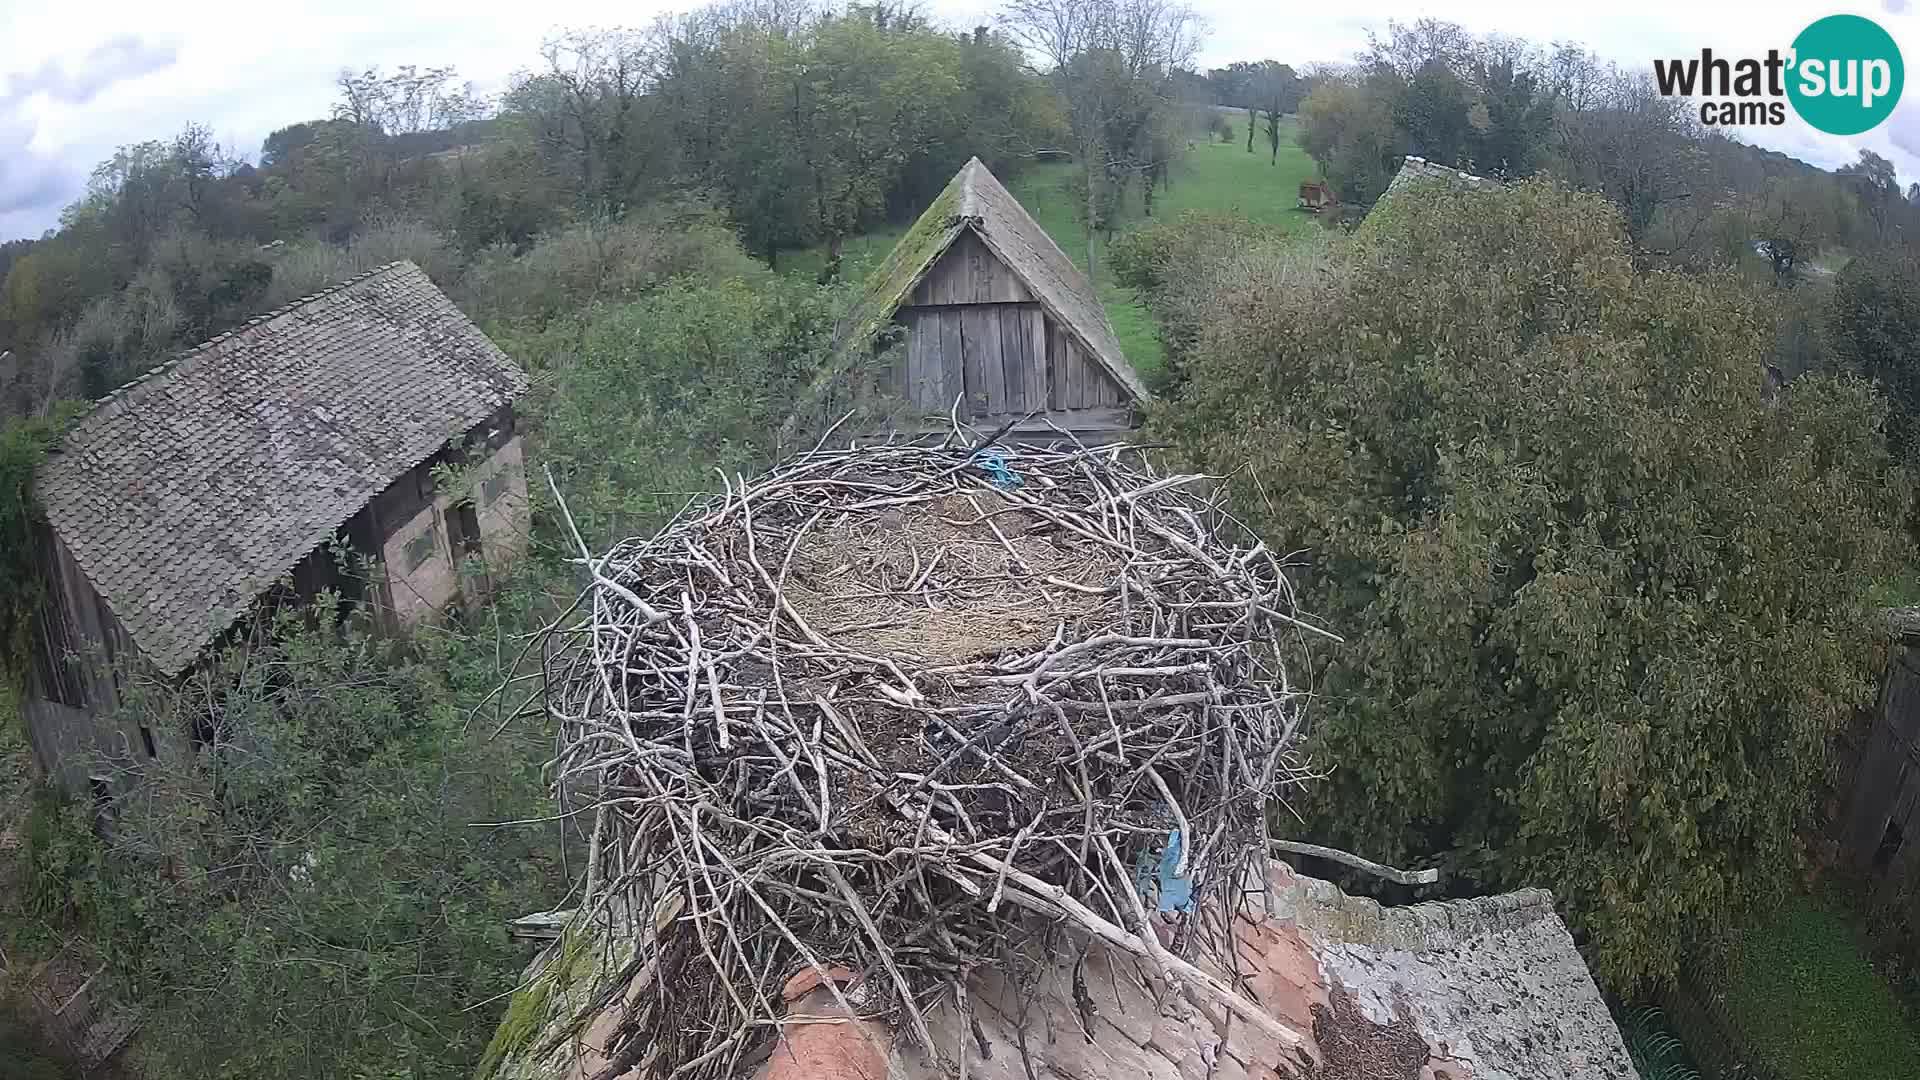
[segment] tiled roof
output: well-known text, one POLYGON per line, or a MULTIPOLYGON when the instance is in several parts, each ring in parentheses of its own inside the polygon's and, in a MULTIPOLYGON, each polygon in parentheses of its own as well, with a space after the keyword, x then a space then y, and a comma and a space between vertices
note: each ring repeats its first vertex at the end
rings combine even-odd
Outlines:
POLYGON ((1496 189, 1501 186, 1497 181, 1436 163, 1417 156, 1409 155, 1404 160, 1402 165, 1389 185, 1386 194, 1391 194, 1394 190, 1422 180, 1436 180, 1471 189, 1496 189))
MULTIPOLYGON (((802 968, 786 986, 787 1022, 756 1080, 860 1080, 882 1076, 929 1080, 952 1076, 961 1057, 964 1075, 982 1080, 1266 1080, 1304 1075, 1402 1080, 1634 1080, 1634 1069, 1610 1012, 1547 893, 1537 888, 1491 897, 1389 908, 1275 863, 1234 922, 1234 986, 1301 1040, 1291 1047, 1204 999, 1189 1001, 1152 977, 1151 968, 1097 943, 1088 947, 1069 941, 1016 980, 986 965, 972 969, 963 1010, 952 995, 928 1006, 928 1023, 940 1061, 930 1061, 873 1017, 850 1017, 811 970, 802 968)), ((623 990, 613 982, 632 974, 633 944, 615 930, 601 970, 552 995, 543 1026, 578 1038, 533 1037, 494 1074, 497 1080, 576 1080, 607 1073, 609 1042, 624 1013, 606 1002, 632 1001, 650 966, 623 990)), ((828 971, 856 1009, 862 1005, 861 972, 828 971)), ((532 983, 558 950, 535 964, 532 983)))
POLYGON ((1000 259, 1014 271, 1040 302, 1136 400, 1145 401, 1152 396, 1124 356, 1090 281, 976 156, 966 163, 881 264, 842 331, 842 349, 847 351, 882 325, 964 230, 972 229, 1000 259))
POLYGON ((265 590, 397 478, 526 390, 526 376, 410 262, 385 266, 218 336, 109 395, 78 423, 41 468, 35 488, 51 525, 147 659, 167 676, 183 670, 265 590))

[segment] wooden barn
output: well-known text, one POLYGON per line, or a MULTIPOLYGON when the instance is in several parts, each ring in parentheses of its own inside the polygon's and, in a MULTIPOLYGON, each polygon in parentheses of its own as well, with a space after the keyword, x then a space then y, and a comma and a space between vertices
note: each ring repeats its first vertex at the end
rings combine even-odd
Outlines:
POLYGON ((840 334, 840 353, 845 367, 871 376, 861 381, 884 397, 904 402, 905 417, 893 426, 900 431, 945 431, 949 414, 983 429, 1014 423, 1011 438, 1057 438, 1063 429, 1084 440, 1112 441, 1127 436, 1150 394, 1122 354, 1091 283, 977 157, 962 168, 877 270, 840 334))
POLYGON ((136 684, 167 692, 181 685, 207 651, 264 605, 303 600, 329 588, 393 628, 427 618, 487 586, 488 575, 526 547, 527 488, 512 401, 527 388, 526 376, 411 263, 394 263, 310 297, 205 343, 102 399, 59 443, 38 471, 34 492, 45 514, 38 550, 45 584, 22 711, 39 768, 69 789, 110 794, 120 770, 100 765, 187 752, 201 733, 151 729, 118 709, 136 684))
POLYGON ((1324 181, 1308 180, 1300 183, 1298 190, 1297 208, 1317 213, 1328 207, 1338 207, 1338 200, 1333 193, 1331 186, 1324 181))
POLYGON ((1920 926, 1920 608, 1903 608, 1887 612, 1893 634, 1884 681, 1860 750, 1843 768, 1839 787, 1840 811, 1836 816, 1834 833, 1840 864, 1868 879, 1879 901, 1901 900, 1915 926, 1920 926))

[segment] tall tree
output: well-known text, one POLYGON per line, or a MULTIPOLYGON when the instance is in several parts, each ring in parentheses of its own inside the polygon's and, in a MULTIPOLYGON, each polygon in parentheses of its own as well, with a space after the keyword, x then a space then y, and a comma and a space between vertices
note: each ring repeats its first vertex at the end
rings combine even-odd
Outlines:
POLYGON ((1193 10, 1172 0, 1010 0, 999 18, 1013 39, 1040 59, 1064 104, 1084 187, 1083 222, 1088 274, 1096 274, 1095 236, 1104 219, 1102 208, 1115 206, 1133 178, 1156 165, 1151 138, 1155 116, 1171 107, 1174 72, 1189 65, 1197 49, 1203 25, 1193 10))
POLYGON ((1666 207, 1692 199, 1706 169, 1706 157, 1696 137, 1697 128, 1684 102, 1660 95, 1649 73, 1623 73, 1615 68, 1593 90, 1589 109, 1562 111, 1555 134, 1555 148, 1573 182, 1602 192, 1623 210, 1628 234, 1637 245, 1646 242, 1656 216, 1666 207))
POLYGON ((1316 758, 1336 767, 1316 790, 1313 820, 1329 841, 1393 858, 1438 851, 1457 876, 1484 888, 1548 885, 1589 940, 1598 975, 1621 994, 1671 979, 1694 943, 1786 888, 1827 771, 1832 738, 1876 692, 1863 586, 1906 556, 1898 528, 1908 489, 1882 434, 1885 404, 1857 379, 1800 378, 1767 401, 1754 345, 1770 336, 1769 295, 1717 276, 1640 273, 1616 212, 1601 197, 1531 180, 1494 197, 1432 183, 1367 221, 1354 246, 1271 287, 1278 259, 1218 259, 1214 308, 1234 316, 1204 320, 1182 395, 1162 420, 1205 469, 1235 476, 1227 491, 1274 549, 1308 552, 1313 606, 1346 635, 1320 686, 1316 758))
POLYGON ((1262 62, 1253 72, 1248 89, 1250 108, 1257 107, 1266 117, 1265 128, 1271 153, 1271 163, 1277 164, 1277 154, 1280 142, 1281 116, 1297 111, 1303 94, 1303 83, 1290 66, 1271 60, 1262 62))

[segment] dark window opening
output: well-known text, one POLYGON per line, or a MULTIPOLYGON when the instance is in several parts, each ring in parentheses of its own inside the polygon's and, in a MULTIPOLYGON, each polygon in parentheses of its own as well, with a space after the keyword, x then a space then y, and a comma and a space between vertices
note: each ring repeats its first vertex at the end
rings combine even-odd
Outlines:
POLYGON ((212 715, 196 715, 187 726, 190 743, 193 750, 197 753, 213 745, 217 733, 212 715))
POLYGON ((1890 865, 1904 843, 1903 831, 1898 823, 1889 821, 1879 845, 1872 858, 1872 866, 1875 871, 1884 870, 1890 865))
POLYGON ((110 778, 97 775, 89 775, 88 780, 89 787, 96 812, 104 812, 109 808, 112 801, 112 783, 110 778))
POLYGON ((410 573, 417 570, 433 557, 437 550, 439 542, 438 535, 439 531, 437 523, 404 545, 404 560, 406 572, 410 573))
POLYGON ((157 758, 157 751, 156 742, 151 728, 142 722, 139 727, 144 750, 149 759, 157 758))
POLYGON ((476 507, 472 501, 465 501, 452 508, 448 520, 450 544, 457 558, 480 558, 483 553, 476 507))

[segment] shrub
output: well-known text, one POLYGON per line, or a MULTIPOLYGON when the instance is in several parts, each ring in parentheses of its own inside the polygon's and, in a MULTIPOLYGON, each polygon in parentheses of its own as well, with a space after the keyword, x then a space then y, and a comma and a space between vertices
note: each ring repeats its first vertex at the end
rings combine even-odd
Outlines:
POLYGON ((1321 267, 1322 244, 1317 236, 1286 242, 1281 229, 1252 222, 1237 215, 1186 211, 1172 218, 1156 219, 1116 238, 1108 249, 1108 262, 1118 281, 1139 291, 1156 317, 1164 350, 1164 363, 1154 377, 1156 391, 1166 392, 1180 385, 1191 355, 1209 326, 1231 326, 1236 311, 1264 302, 1272 291, 1308 288, 1321 267))
MULTIPOLYGON (((539 766, 546 743, 537 725, 511 727, 492 741, 496 720, 466 721, 499 679, 495 634, 539 623, 527 595, 515 590, 489 613, 504 625, 475 634, 427 628, 405 644, 336 627, 333 618, 285 614, 264 634, 213 658, 184 695, 135 693, 128 708, 156 729, 196 722, 203 746, 192 759, 143 760, 116 803, 113 829, 96 840, 85 808, 44 799, 30 818, 25 896, 0 897, 0 925, 16 936, 42 922, 112 963, 115 989, 150 1009, 140 1048, 145 1072, 161 1076, 401 1076, 463 1080, 493 1031, 496 1013, 474 1006, 513 987, 526 954, 501 932, 504 919, 553 906, 566 888, 549 830, 480 826, 550 813, 539 766), (172 711, 184 699, 191 718, 172 711)), ((129 767, 129 763, 102 759, 95 768, 129 767)))
POLYGON ((655 207, 630 214, 618 221, 586 221, 544 236, 522 256, 503 246, 492 247, 476 258, 463 290, 476 313, 488 319, 528 322, 539 326, 558 316, 599 303, 632 301, 677 275, 715 278, 756 275, 760 268, 745 255, 731 231, 707 210, 695 204, 655 207))
POLYGON ((1830 341, 1835 357, 1845 368, 1877 383, 1894 405, 1894 433, 1903 443, 1913 440, 1916 418, 1920 418, 1920 260, 1886 255, 1856 257, 1839 274, 1829 302, 1827 321, 1830 341))
POLYGON ((1534 182, 1495 194, 1435 188, 1407 194, 1420 205, 1326 250, 1322 267, 1276 289, 1231 263, 1212 284, 1236 317, 1205 326, 1189 355, 1189 382, 1159 422, 1207 470, 1226 474, 1238 509, 1280 550, 1304 552, 1306 606, 1329 615, 1348 640, 1328 656, 1313 746, 1333 774, 1315 789, 1314 821, 1329 840, 1389 861, 1438 852, 1465 887, 1550 886, 1588 942, 1600 977, 1620 992, 1668 978, 1699 933, 1779 896, 1828 769, 1829 738, 1874 691, 1874 640, 1861 607, 1864 586, 1906 553, 1896 528, 1907 485, 1884 443, 1885 403, 1855 378, 1799 378, 1769 403, 1754 347, 1771 337, 1759 296, 1731 278, 1637 273, 1617 214, 1601 199, 1534 182))
POLYGON ((430 226, 409 219, 391 218, 378 220, 358 230, 344 246, 313 239, 297 243, 272 256, 272 281, 264 296, 262 310, 277 308, 390 262, 411 260, 444 289, 457 282, 462 264, 457 250, 447 237, 430 226))
POLYGON ((731 469, 764 465, 776 451, 774 435, 791 412, 797 389, 808 384, 819 368, 831 331, 830 294, 815 287, 761 274, 752 281, 736 278, 709 283, 682 277, 631 303, 598 305, 523 336, 508 337, 502 344, 532 368, 538 385, 539 454, 559 478, 580 527, 596 543, 655 526, 685 501, 684 492, 710 489, 715 467, 731 469))
POLYGON ((1684 1047, 1669 1030, 1659 1008, 1642 1007, 1629 1011, 1620 1023, 1622 1037, 1635 1070, 1641 1080, 1700 1080, 1700 1074, 1688 1062, 1684 1047))

